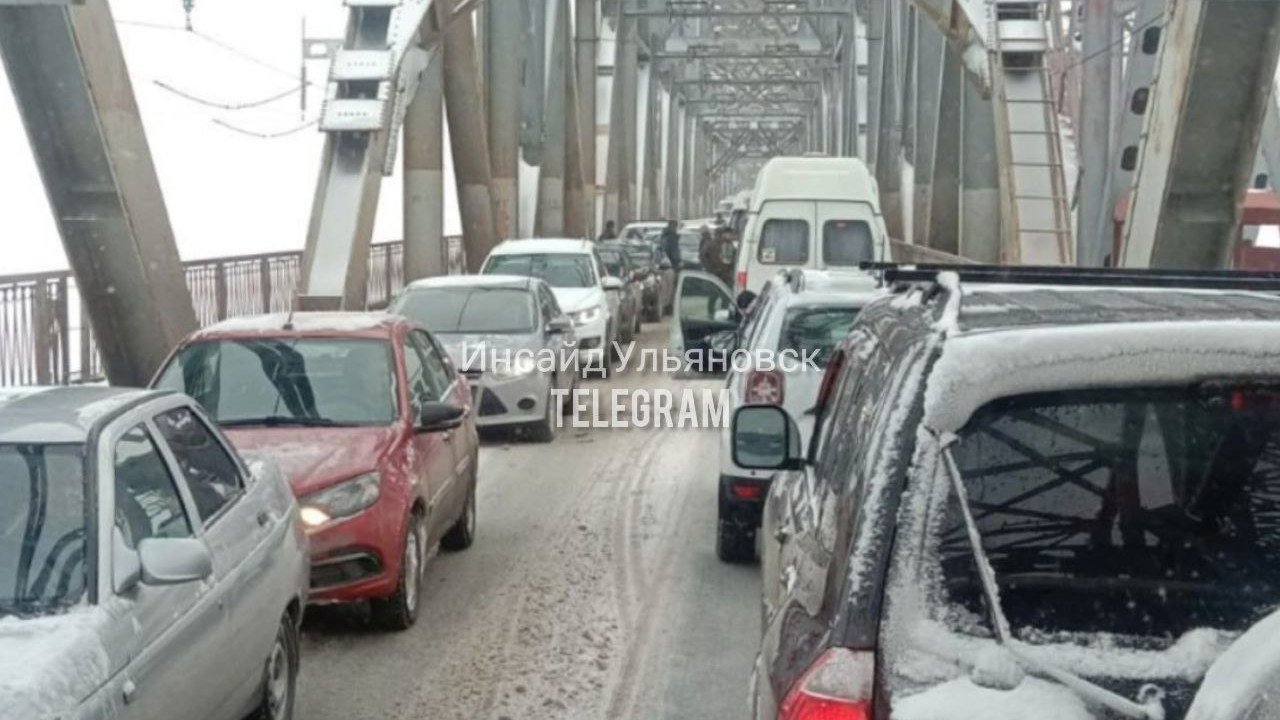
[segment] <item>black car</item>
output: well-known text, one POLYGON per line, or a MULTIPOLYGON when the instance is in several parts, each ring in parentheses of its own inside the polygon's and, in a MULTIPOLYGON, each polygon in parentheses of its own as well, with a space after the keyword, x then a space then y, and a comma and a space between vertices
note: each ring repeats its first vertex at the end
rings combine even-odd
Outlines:
POLYGON ((636 270, 636 279, 643 291, 643 314, 646 322, 657 322, 671 310, 674 293, 675 273, 670 262, 662 252, 657 243, 644 240, 637 241, 624 241, 618 245, 629 257, 636 270))
POLYGON ((743 407, 734 418, 734 460, 745 467, 780 471, 767 503, 764 542, 777 543, 778 572, 766 578, 766 629, 754 679, 754 718, 902 718, 946 720, 955 717, 1052 717, 1178 719, 1193 717, 1280 717, 1280 695, 1260 677, 1274 678, 1280 658, 1253 648, 1274 646, 1280 596, 1280 300, 1277 283, 1255 276, 1165 276, 1134 272, 1092 273, 1083 287, 1055 274, 974 268, 958 275, 887 269, 894 296, 866 307, 831 362, 817 405, 813 447, 800 448, 794 421, 776 406, 743 407), (1210 705, 1263 702, 1262 714, 1200 714, 1210 705))
POLYGON ((619 307, 621 331, 618 338, 625 344, 635 339, 642 330, 643 316, 643 281, 631 259, 620 243, 597 243, 596 250, 609 276, 617 278, 623 282, 619 307))

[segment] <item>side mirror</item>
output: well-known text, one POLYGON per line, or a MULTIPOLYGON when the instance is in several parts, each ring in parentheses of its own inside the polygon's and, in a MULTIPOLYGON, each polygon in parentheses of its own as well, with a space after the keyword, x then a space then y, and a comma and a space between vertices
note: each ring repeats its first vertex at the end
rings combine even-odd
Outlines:
POLYGON ((785 471, 801 469, 806 465, 798 427, 786 411, 778 406, 753 405, 740 408, 735 414, 732 425, 732 448, 734 463, 745 469, 785 471))
POLYGON ((462 425, 465 414, 465 409, 450 404, 434 402, 427 402, 423 406, 419 417, 417 431, 423 433, 446 432, 457 428, 462 425))
POLYGON ((549 335, 561 335, 569 333, 573 329, 572 320, 566 316, 561 315, 548 322, 546 332, 549 335))
POLYGON ((736 297, 736 303, 739 309, 743 311, 748 310, 757 298, 757 294, 750 291, 744 291, 736 297))
POLYGON ((142 581, 142 567, 139 553, 127 545, 120 527, 113 527, 112 540, 112 581, 115 594, 122 595, 132 591, 142 581))
POLYGON ((138 556, 140 561, 142 582, 152 586, 178 585, 206 579, 213 574, 212 556, 202 540, 191 538, 147 538, 139 543, 138 556))
POLYGON ((625 285, 622 280, 613 276, 607 276, 602 279, 602 286, 605 291, 621 291, 625 285))

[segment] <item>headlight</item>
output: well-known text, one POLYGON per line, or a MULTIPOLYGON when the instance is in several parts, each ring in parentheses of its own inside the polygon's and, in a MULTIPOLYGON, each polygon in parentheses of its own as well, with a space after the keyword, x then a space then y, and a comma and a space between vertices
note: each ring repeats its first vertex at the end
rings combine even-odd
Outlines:
POLYGON ((598 320, 601 316, 603 311, 601 307, 598 306, 570 314, 575 326, 583 326, 598 320))
POLYGON ((377 501, 380 495, 381 476, 375 471, 354 478, 302 498, 301 503, 301 519, 308 528, 315 528, 337 519, 351 517, 367 509, 377 501))
POLYGON ((494 363, 490 369, 490 375, 497 379, 507 379, 526 376, 534 373, 537 369, 537 365, 533 357, 519 356, 508 362, 502 362, 494 363))

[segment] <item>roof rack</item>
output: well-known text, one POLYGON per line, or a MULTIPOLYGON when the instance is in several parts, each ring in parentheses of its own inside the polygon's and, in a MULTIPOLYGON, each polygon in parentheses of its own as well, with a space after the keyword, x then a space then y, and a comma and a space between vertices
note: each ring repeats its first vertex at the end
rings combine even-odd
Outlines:
POLYGON ((1265 291, 1280 291, 1280 272, 1268 272, 1221 270, 1179 270, 1065 267, 1061 266, 1007 266, 985 265, 907 264, 868 262, 859 266, 865 271, 878 274, 884 284, 903 283, 934 283, 939 272, 955 272, 963 283, 993 284, 1204 289, 1231 289, 1265 291))

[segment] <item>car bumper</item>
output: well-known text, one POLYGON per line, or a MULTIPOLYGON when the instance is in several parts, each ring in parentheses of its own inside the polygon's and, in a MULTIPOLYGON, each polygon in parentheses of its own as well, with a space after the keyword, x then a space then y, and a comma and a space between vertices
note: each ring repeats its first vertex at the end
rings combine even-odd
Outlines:
POLYGON ((773 477, 755 478, 719 475, 719 516, 723 519, 731 519, 754 531, 760 527, 765 503, 773 477))
POLYGON ((608 334, 608 321, 604 316, 597 320, 582 326, 575 327, 575 334, 578 339, 578 355, 580 368, 585 368, 592 365, 603 365, 606 350, 611 340, 608 334))
POLYGON ((403 514, 389 507, 384 510, 380 507, 385 498, 364 513, 309 532, 311 551, 311 583, 310 603, 315 604, 345 603, 385 597, 394 593, 398 583, 404 535, 403 514), (389 523, 388 513, 394 513, 396 520, 389 523))
POLYGON ((501 380, 488 376, 470 378, 476 425, 480 427, 492 427, 522 424, 539 421, 545 417, 550 388, 549 378, 540 371, 529 375, 501 380))

